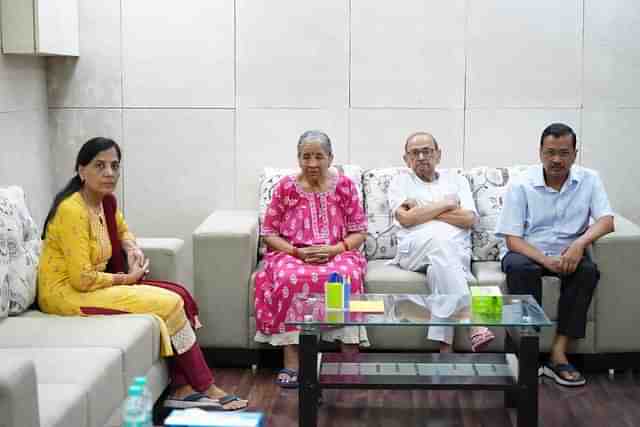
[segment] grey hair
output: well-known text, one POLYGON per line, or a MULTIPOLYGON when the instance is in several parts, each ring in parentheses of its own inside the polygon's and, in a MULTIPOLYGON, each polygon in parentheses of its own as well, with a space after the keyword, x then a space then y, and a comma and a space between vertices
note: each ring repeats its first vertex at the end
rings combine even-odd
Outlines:
POLYGON ((302 147, 305 143, 315 142, 319 142, 323 151, 328 155, 326 156, 332 156, 332 147, 330 139, 326 133, 316 130, 310 130, 303 133, 300 137, 297 144, 298 156, 301 153, 302 147))

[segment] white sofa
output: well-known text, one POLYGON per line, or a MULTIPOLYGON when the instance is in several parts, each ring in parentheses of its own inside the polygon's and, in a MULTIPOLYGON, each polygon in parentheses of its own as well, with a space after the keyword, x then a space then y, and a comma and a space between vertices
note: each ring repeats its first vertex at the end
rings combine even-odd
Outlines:
MULTIPOLYGON (((221 348, 259 349, 265 347, 255 342, 254 287, 251 277, 259 266, 258 233, 259 221, 270 199, 272 189, 282 175, 295 172, 267 168, 256 186, 260 202, 258 210, 220 210, 212 213, 193 233, 195 293, 201 304, 201 319, 212 327, 199 334, 202 347, 221 348)), ((599 240, 591 249, 602 275, 588 314, 586 339, 576 341, 570 351, 585 354, 603 354, 640 352, 640 339, 635 327, 640 321, 640 313, 635 306, 640 296, 637 280, 640 272, 636 259, 640 249, 640 227, 617 214, 615 220, 616 231, 599 240)), ((396 240, 386 194, 391 179, 397 174, 406 172, 406 168, 382 168, 366 170, 352 165, 339 167, 361 190, 369 224, 368 236, 365 247, 368 264, 365 287, 369 293, 428 293, 424 274, 405 271, 386 262, 395 254, 396 240)), ((470 285, 497 285, 506 293, 505 277, 500 268, 498 253, 502 242, 493 235, 495 222, 502 206, 502 197, 509 179, 523 171, 523 165, 504 168, 479 167, 469 170, 457 170, 469 180, 480 219, 472 231, 473 256, 472 269, 475 279, 470 285)), ((367 329, 373 349, 404 350, 435 350, 436 345, 426 340, 424 328, 408 328, 372 327, 367 329)), ((543 307, 552 321, 556 319, 559 284, 556 277, 544 277, 543 282, 543 307)), ((544 328, 541 340, 541 351, 548 351, 555 328, 544 328)), ((456 334, 455 348, 467 351, 471 348, 466 334, 456 334)), ((502 349, 502 339, 497 339, 489 347, 496 352, 502 349)), ((497 329, 497 334, 502 335, 505 331, 497 329)))

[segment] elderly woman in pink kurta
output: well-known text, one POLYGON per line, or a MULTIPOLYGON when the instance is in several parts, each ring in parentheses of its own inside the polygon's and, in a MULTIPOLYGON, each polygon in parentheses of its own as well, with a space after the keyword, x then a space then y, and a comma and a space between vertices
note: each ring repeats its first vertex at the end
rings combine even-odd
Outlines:
MULTIPOLYGON (((351 294, 364 292, 363 281, 366 270, 366 259, 358 250, 364 241, 367 223, 355 184, 347 177, 329 168, 333 159, 331 143, 327 135, 317 131, 308 131, 301 136, 298 143, 298 157, 300 173, 282 178, 276 186, 262 224, 261 234, 269 250, 264 259, 264 269, 256 275, 256 317, 257 326, 256 341, 284 347, 284 368, 278 375, 277 383, 284 388, 297 387, 298 354, 297 346, 299 336, 297 328, 284 325, 293 295, 300 293, 322 293, 328 276, 334 271, 351 278, 351 294)), ((361 327, 346 327, 323 333, 323 340, 340 340, 345 351, 357 351, 359 344, 368 345, 366 331, 361 327)))

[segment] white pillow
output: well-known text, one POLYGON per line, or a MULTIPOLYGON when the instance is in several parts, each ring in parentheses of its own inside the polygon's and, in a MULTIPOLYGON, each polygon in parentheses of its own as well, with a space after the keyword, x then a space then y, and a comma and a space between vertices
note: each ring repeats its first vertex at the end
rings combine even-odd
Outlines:
POLYGON ((20 187, 14 186, 6 188, 0 188, 0 318, 9 314, 18 314, 28 309, 35 299, 36 295, 36 282, 41 243, 39 232, 27 208, 24 193, 20 187))

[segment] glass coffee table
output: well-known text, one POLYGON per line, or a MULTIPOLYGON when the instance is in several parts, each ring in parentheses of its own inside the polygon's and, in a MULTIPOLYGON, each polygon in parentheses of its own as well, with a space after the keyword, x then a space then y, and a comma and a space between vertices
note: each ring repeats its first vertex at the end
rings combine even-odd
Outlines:
POLYGON ((538 426, 538 376, 539 328, 553 325, 531 295, 503 295, 495 298, 496 309, 485 314, 472 312, 470 296, 395 294, 373 294, 351 295, 351 301, 382 301, 378 305, 379 312, 367 312, 343 310, 326 310, 323 294, 300 294, 293 297, 286 323, 300 327, 299 414, 299 427, 316 427, 319 399, 323 389, 439 389, 494 390, 504 391, 505 407, 517 409, 517 427, 538 426), (505 353, 425 353, 360 353, 349 355, 338 353, 324 353, 318 366, 318 346, 320 333, 331 328, 350 326, 428 327, 428 326, 482 326, 505 329, 505 353), (441 317, 444 309, 449 316, 445 318, 441 317))

